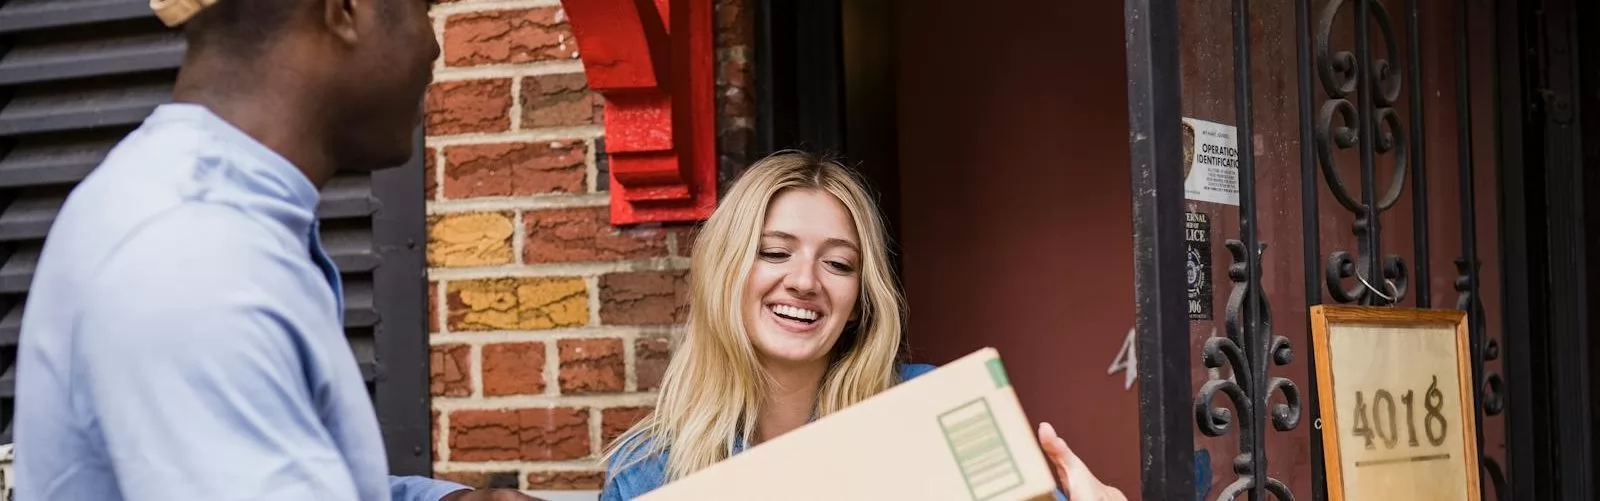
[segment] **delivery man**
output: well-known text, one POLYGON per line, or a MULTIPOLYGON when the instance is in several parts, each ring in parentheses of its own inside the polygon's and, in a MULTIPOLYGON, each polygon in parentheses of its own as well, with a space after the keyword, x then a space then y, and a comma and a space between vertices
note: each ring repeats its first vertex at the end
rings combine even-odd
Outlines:
POLYGON ((170 104, 158 108, 71 194, 49 234, 29 295, 20 340, 15 474, 18 499, 30 501, 209 500, 529 500, 515 491, 475 491, 450 482, 389 476, 379 426, 342 327, 340 276, 320 243, 316 215, 320 187, 339 169, 372 170, 407 162, 438 49, 424 0, 156 0, 151 4, 169 25, 185 24, 188 51, 170 104))

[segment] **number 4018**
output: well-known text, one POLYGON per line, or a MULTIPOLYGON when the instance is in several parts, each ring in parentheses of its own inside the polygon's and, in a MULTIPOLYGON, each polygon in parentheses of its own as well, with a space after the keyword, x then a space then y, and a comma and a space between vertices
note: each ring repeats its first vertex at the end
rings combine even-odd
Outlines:
MULTIPOLYGON (((1371 419, 1368 418, 1368 406, 1362 391, 1357 391, 1353 435, 1365 438, 1365 449, 1375 449, 1374 435, 1383 441, 1386 448, 1393 449, 1399 441, 1399 423, 1396 418, 1397 410, 1392 394, 1387 389, 1379 389, 1373 397, 1371 419)), ((1425 394, 1423 406, 1425 411, 1424 426, 1427 439, 1432 446, 1439 446, 1444 442, 1449 424, 1442 413, 1443 394, 1438 388, 1437 376, 1433 376, 1432 382, 1425 394)), ((1414 408, 1414 390, 1407 390, 1400 399, 1405 407, 1405 415, 1409 447, 1419 446, 1414 408)))

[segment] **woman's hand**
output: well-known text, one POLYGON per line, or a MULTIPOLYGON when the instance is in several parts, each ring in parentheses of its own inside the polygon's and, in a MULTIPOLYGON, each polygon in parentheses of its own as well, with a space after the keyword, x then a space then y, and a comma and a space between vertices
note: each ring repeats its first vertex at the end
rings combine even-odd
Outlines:
POLYGON ((1081 460, 1073 453, 1064 440, 1059 437, 1049 423, 1041 423, 1038 430, 1039 441, 1059 480, 1061 490, 1072 501, 1127 501, 1125 496, 1119 489, 1102 484, 1081 460))

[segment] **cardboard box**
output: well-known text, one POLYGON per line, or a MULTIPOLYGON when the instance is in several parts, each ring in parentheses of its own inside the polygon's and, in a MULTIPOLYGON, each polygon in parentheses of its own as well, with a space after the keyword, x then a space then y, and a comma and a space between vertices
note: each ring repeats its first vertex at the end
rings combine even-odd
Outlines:
POLYGON ((783 435, 639 498, 643 501, 712 500, 808 500, 1028 501, 1052 499, 1057 486, 1037 440, 1036 427, 1026 418, 996 350, 987 347, 858 404, 783 435))

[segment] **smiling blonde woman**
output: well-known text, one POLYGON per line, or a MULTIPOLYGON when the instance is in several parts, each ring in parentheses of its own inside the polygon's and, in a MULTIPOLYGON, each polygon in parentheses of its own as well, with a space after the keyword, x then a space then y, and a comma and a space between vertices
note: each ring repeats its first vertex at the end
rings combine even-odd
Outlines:
MULTIPOLYGON (((932 366, 907 363, 897 357, 905 314, 904 300, 889 267, 888 246, 880 213, 861 180, 844 166, 801 152, 780 152, 755 163, 736 181, 697 236, 692 253, 688 326, 670 361, 654 411, 612 443, 604 458, 608 466, 602 501, 628 500, 877 394, 898 383, 932 371, 932 366)), ((1124 499, 1121 493, 1098 482, 1045 423, 1040 429, 1040 441, 1060 477, 1062 488, 1075 500, 1124 499)))

